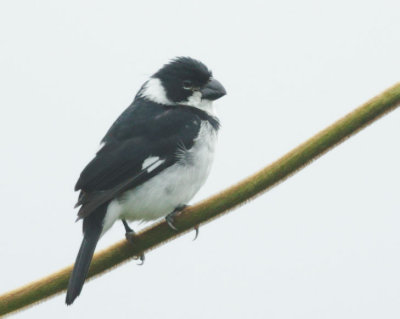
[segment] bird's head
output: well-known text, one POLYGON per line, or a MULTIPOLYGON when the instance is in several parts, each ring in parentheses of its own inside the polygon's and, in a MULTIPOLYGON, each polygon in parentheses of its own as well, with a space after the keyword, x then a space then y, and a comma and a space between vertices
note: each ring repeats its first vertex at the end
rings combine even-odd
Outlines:
POLYGON ((178 57, 165 65, 150 78, 144 85, 139 94, 143 97, 154 102, 166 105, 186 105, 198 108, 207 111, 213 101, 225 95, 226 91, 220 82, 213 78, 212 73, 202 62, 188 57, 178 57))

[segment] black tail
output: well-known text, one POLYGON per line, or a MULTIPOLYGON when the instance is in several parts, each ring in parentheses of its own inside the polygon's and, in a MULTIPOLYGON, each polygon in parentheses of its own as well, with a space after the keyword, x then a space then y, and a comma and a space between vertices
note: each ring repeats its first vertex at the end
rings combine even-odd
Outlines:
POLYGON ((66 297, 66 304, 70 306, 79 295, 81 291, 89 270, 89 268, 95 249, 103 228, 103 221, 106 211, 107 206, 103 205, 90 215, 83 220, 83 229, 84 237, 79 250, 72 273, 69 280, 66 297))

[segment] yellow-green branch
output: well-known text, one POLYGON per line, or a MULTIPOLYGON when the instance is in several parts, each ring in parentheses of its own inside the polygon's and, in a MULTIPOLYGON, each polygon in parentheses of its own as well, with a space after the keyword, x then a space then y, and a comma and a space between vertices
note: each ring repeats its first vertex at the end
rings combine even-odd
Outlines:
MULTIPOLYGON (((228 211, 270 188, 280 182, 324 153, 386 113, 396 108, 400 103, 400 83, 398 83, 317 134, 276 161, 250 177, 202 202, 185 210, 176 219, 176 225, 180 232, 173 231, 163 222, 158 223, 138 234, 136 247, 123 240, 96 254, 90 267, 89 278, 100 274, 114 267, 143 252, 154 248, 179 235, 228 211)), ((65 290, 72 267, 72 265, 51 275, 0 296, 0 315, 7 314, 59 293, 65 290)))

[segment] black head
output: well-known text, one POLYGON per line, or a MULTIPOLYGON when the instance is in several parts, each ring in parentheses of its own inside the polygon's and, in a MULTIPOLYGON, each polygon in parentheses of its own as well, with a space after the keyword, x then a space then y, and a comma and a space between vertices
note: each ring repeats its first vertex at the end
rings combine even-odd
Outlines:
POLYGON ((212 100, 214 100, 226 94, 225 89, 217 81, 212 78, 212 72, 200 61, 187 57, 177 57, 167 64, 165 65, 156 73, 152 77, 160 80, 163 87, 164 87, 167 98, 174 103, 183 103, 186 101, 197 92, 201 92, 203 97, 212 100), (210 95, 207 86, 211 86, 215 90, 213 91, 214 95, 210 95), (216 91, 215 83, 217 82, 218 86, 216 91))

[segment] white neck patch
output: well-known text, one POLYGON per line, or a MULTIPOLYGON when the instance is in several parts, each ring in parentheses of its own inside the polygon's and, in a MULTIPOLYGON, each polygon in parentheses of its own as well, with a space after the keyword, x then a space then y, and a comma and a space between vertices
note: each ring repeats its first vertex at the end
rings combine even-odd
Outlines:
POLYGON ((196 91, 187 99, 189 100, 182 102, 180 102, 177 104, 191 106, 199 109, 209 114, 209 115, 216 116, 216 114, 215 109, 211 100, 202 99, 202 93, 198 91, 196 91))
POLYGON ((142 97, 154 102, 161 104, 169 105, 173 105, 174 103, 167 98, 166 92, 159 78, 150 78, 144 85, 142 89, 139 94, 142 97))

